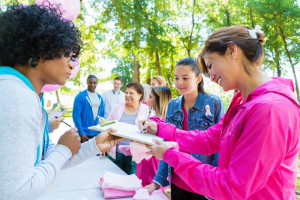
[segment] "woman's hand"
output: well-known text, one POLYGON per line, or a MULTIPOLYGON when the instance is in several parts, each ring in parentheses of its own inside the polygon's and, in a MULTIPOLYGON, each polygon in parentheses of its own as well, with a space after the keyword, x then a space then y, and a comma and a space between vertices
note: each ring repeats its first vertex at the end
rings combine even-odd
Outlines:
POLYGON ((60 137, 57 144, 60 144, 65 146, 70 149, 71 153, 72 151, 72 156, 76 154, 80 148, 81 144, 80 143, 80 138, 77 132, 77 128, 73 128, 67 131, 62 135, 60 137))
POLYGON ((59 127, 60 123, 65 119, 62 117, 58 118, 54 118, 50 119, 51 125, 52 123, 53 130, 55 130, 59 127))
POLYGON ((156 135, 157 133, 157 126, 156 122, 152 121, 148 121, 150 120, 146 121, 139 121, 139 126, 138 126, 141 132, 145 132, 150 133, 156 135))
POLYGON ((144 187, 146 190, 147 188, 150 194, 154 191, 159 189, 161 187, 159 185, 153 182, 152 183, 144 187))
POLYGON ((163 158, 163 156, 167 149, 174 147, 174 146, 166 142, 159 140, 154 139, 153 142, 157 144, 156 145, 148 146, 151 150, 151 152, 148 152, 151 154, 157 158, 157 159, 162 160, 163 158))
POLYGON ((118 137, 110 134, 117 131, 116 130, 110 129, 107 130, 103 131, 98 134, 95 138, 96 143, 98 147, 101 152, 105 152, 109 150, 121 141, 125 139, 125 138, 118 137))

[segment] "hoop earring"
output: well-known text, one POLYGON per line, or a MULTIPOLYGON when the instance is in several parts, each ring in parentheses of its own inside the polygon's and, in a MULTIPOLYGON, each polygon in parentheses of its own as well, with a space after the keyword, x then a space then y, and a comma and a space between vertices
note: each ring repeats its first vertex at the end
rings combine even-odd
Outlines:
POLYGON ((30 58, 28 62, 28 65, 32 68, 36 68, 39 63, 38 59, 37 61, 33 61, 33 58, 30 58), (33 63, 34 62, 36 63, 33 63))

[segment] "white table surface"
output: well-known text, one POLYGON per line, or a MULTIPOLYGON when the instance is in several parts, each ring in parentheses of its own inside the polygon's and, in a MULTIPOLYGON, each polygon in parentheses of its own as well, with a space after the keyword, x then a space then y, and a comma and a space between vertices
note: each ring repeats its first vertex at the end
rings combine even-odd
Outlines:
MULTIPOLYGON (((63 170, 59 173, 55 182, 50 187, 38 200, 99 200, 103 200, 104 198, 98 182, 104 171, 108 171, 120 174, 126 174, 106 157, 95 156, 85 161, 78 165, 68 169, 63 170)), ((123 198, 120 200, 128 200, 133 198, 123 198)))

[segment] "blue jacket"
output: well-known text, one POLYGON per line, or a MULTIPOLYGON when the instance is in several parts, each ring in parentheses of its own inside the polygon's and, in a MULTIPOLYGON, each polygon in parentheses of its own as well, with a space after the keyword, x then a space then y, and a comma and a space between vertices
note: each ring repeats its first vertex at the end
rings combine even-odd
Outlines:
MULTIPOLYGON (((223 102, 220 97, 211 94, 203 93, 199 93, 197 100, 193 107, 190 108, 188 112, 188 130, 206 130, 210 127, 219 122, 225 111, 223 102), (205 106, 209 104, 211 115, 206 115, 206 111, 205 106)), ((166 123, 174 124, 177 128, 182 129, 184 115, 182 107, 183 103, 183 96, 174 99, 169 102, 168 107, 166 118, 166 123)), ((155 176, 154 182, 164 187, 168 185, 171 180, 170 173, 171 175, 171 168, 168 164, 161 160, 159 164, 158 170, 155 176), (166 179, 169 175, 169 181, 166 179)), ((219 157, 219 153, 211 155, 207 155, 199 154, 192 153, 191 155, 205 164, 209 164, 213 166, 218 166, 219 157)))
POLYGON ((73 120, 76 128, 78 128, 78 132, 80 136, 84 134, 88 136, 94 136, 99 134, 99 132, 88 129, 88 127, 93 126, 98 124, 99 117, 104 117, 105 110, 104 106, 104 102, 101 96, 97 93, 98 96, 100 100, 100 105, 98 113, 98 116, 94 119, 92 110, 91 101, 88 95, 87 90, 85 90, 81 92, 75 97, 73 108, 73 120))

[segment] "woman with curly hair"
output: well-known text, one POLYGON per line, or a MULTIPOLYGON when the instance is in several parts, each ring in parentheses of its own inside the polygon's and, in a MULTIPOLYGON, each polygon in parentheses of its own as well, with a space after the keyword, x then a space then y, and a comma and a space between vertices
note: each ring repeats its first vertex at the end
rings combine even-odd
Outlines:
POLYGON ((72 22, 62 19, 60 10, 49 5, 48 7, 33 5, 29 6, 12 6, 6 12, 0 13, 0 106, 0 155, 1 159, 0 168, 1 173, 0 180, 0 192, 3 199, 36 199, 54 181, 57 174, 63 168, 74 165, 92 156, 108 150, 111 146, 107 140, 109 133, 100 134, 93 139, 80 145, 80 140, 76 128, 72 128, 61 136, 56 146, 50 141, 46 126, 48 122, 47 114, 41 105, 42 87, 46 84, 58 84, 63 85, 70 76, 73 69, 72 62, 80 53, 82 48, 81 34, 72 22))

